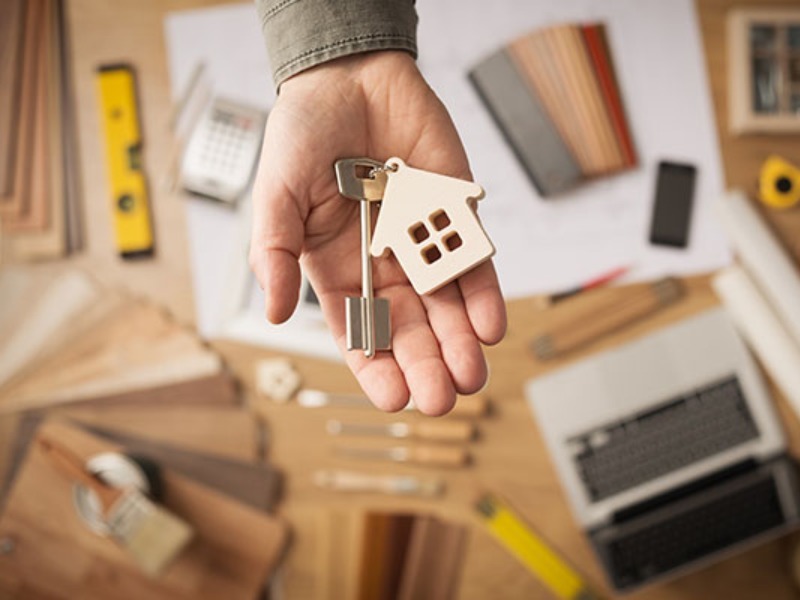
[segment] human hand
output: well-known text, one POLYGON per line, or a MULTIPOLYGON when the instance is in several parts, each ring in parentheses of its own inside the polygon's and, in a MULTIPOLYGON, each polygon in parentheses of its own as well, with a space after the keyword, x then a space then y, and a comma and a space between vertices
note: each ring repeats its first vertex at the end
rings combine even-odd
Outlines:
POLYGON ((303 72, 285 81, 267 124, 254 191, 254 220, 249 264, 265 292, 265 310, 268 321, 281 324, 291 316, 297 304, 301 280, 300 263, 320 301, 323 314, 347 362, 367 396, 380 408, 391 412, 403 408, 411 395, 422 412, 436 416, 452 409, 456 393, 469 394, 478 391, 487 381, 487 368, 480 344, 497 344, 506 332, 505 308, 491 260, 484 263, 428 296, 417 296, 395 258, 373 260, 373 278, 376 297, 389 298, 392 323, 392 352, 379 352, 368 360, 362 352, 345 350, 345 296, 361 296, 359 203, 339 195, 333 165, 338 158, 368 157, 383 161, 395 155, 411 166, 464 179, 472 179, 465 152, 446 109, 421 76, 412 57, 405 52, 383 51, 340 58, 303 72))

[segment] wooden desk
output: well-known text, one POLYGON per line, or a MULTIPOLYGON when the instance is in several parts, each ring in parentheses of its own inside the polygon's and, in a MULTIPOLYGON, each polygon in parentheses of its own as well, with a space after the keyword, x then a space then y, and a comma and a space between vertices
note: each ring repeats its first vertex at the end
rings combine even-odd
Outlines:
MULTIPOLYGON (((493 376, 487 391, 496 406, 495 414, 481 423, 481 439, 474 444, 475 466, 447 474, 448 493, 442 501, 412 501, 373 496, 342 496, 314 489, 310 475, 317 468, 352 467, 353 463, 332 458, 329 450, 331 441, 324 432, 325 419, 342 411, 308 410, 292 405, 263 405, 271 433, 270 460, 284 468, 289 475, 284 511, 297 533, 282 576, 288 598, 336 598, 338 590, 349 589, 341 579, 346 573, 335 568, 329 545, 332 527, 326 515, 350 515, 365 508, 429 511, 473 524, 461 589, 461 598, 548 598, 543 588, 477 525, 470 504, 479 490, 490 489, 502 494, 547 538, 597 583, 604 580, 586 540, 574 523, 539 434, 522 396, 522 382, 560 363, 543 365, 532 360, 526 348, 532 332, 545 316, 528 300, 509 305, 509 334, 504 343, 488 351, 493 376)), ((155 176, 169 146, 164 125, 168 111, 168 86, 161 21, 167 10, 213 3, 209 0, 150 0, 110 5, 92 0, 70 0, 69 8, 77 83, 89 250, 81 260, 111 281, 122 282, 167 304, 182 318, 189 320, 192 313, 183 211, 177 200, 154 191, 159 256, 151 265, 123 265, 107 252, 111 246, 94 93, 93 67, 100 62, 129 58, 139 67, 147 144, 144 157, 155 176)), ((786 538, 756 548, 702 571, 631 596, 635 598, 665 599, 680 598, 796 598, 787 567, 791 540, 786 538)), ((798 137, 751 137, 733 140, 726 133, 724 13, 736 0, 700 0, 699 6, 727 181, 753 191, 758 167, 769 151, 792 156, 798 137)), ((717 303, 705 278, 688 279, 689 298, 673 308, 592 346, 591 351, 612 346, 717 303)), ((308 359, 296 359, 308 387, 355 392, 356 384, 343 367, 308 359)), ((254 361, 271 353, 221 341, 217 346, 252 390, 254 361)), ((800 211, 768 216, 799 258, 800 211)), ((796 450, 800 445, 800 424, 780 398, 777 402, 796 450)), ((383 470, 406 474, 421 471, 401 466, 383 470)), ((376 412, 368 417, 375 422, 392 419, 376 412)), ((619 290, 604 290, 601 295, 626 293, 619 290)), ((772 3, 793 4, 793 0, 772 3)))

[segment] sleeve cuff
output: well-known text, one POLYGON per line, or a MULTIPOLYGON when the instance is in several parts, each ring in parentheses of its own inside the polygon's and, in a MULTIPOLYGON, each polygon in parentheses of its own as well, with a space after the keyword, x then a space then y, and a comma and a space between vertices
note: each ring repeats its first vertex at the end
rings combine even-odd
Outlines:
POLYGON ((292 75, 319 64, 344 56, 374 50, 404 50, 417 57, 416 33, 417 17, 413 0, 256 0, 258 10, 268 49, 274 82, 278 86, 292 75))

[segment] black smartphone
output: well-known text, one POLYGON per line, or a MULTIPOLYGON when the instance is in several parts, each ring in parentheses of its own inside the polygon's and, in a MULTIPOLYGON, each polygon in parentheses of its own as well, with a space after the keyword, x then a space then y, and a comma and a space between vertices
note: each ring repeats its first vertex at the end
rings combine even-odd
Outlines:
POLYGON ((687 247, 696 176, 696 169, 693 165, 664 161, 659 162, 650 233, 650 243, 658 245, 665 245, 682 248, 687 247))

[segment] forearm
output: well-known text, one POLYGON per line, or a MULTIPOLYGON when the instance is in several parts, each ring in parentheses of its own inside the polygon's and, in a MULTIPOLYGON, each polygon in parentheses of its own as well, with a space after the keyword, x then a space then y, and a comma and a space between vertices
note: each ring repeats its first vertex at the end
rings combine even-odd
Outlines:
POLYGON ((366 51, 391 49, 404 50, 416 57, 416 33, 417 17, 413 0, 255 0, 258 10, 268 49, 274 80, 277 85, 298 72, 336 58, 366 51))

